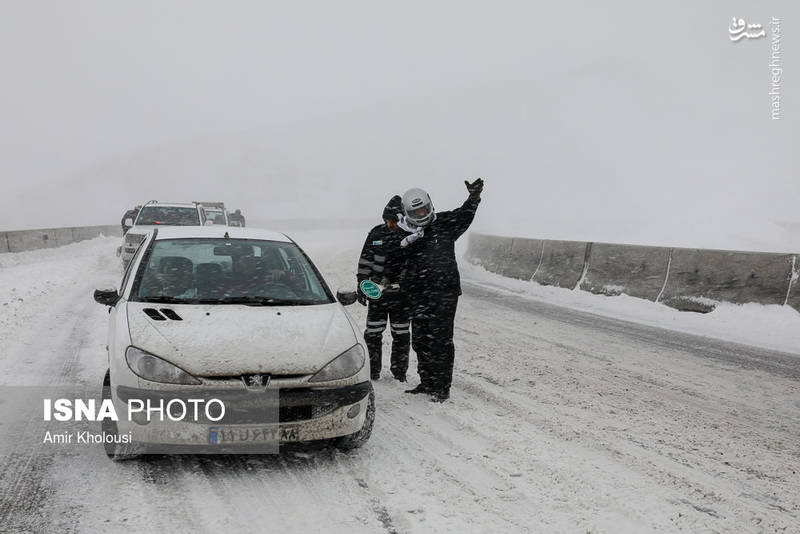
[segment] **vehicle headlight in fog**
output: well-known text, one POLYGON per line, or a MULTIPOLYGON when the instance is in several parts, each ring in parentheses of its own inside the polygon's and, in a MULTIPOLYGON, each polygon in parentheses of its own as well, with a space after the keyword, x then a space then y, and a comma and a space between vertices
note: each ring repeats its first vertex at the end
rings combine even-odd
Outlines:
POLYGON ((330 362, 312 377, 308 382, 322 382, 342 379, 350 377, 359 372, 363 367, 365 363, 365 355, 364 350, 361 345, 355 345, 340 355, 330 362))
POLYGON ((132 245, 138 245, 143 241, 145 237, 144 235, 127 233, 125 236, 125 243, 132 245))
POLYGON ((147 380, 156 382, 165 383, 191 385, 198 385, 202 382, 178 367, 160 358, 132 346, 126 349, 126 360, 131 370, 138 376, 147 380))

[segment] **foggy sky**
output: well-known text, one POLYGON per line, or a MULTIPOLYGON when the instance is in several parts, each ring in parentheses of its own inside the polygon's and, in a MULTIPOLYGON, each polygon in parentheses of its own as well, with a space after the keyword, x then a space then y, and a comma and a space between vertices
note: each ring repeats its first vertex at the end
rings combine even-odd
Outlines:
POLYGON ((427 188, 438 210, 456 207, 467 196, 462 180, 484 176, 487 190, 474 229, 508 235, 698 246, 765 248, 800 247, 800 236, 785 229, 800 223, 797 143, 800 10, 793 2, 611 3, 561 2, 546 6, 533 2, 103 2, 27 2, 4 0, 0 28, 0 56, 4 97, 0 103, 0 230, 40 227, 117 223, 125 209, 147 200, 221 200, 260 221, 290 217, 378 219, 386 199, 411 187, 427 188), (770 121, 770 38, 731 43, 727 31, 733 15, 768 27, 772 15, 782 18, 782 121, 770 121))

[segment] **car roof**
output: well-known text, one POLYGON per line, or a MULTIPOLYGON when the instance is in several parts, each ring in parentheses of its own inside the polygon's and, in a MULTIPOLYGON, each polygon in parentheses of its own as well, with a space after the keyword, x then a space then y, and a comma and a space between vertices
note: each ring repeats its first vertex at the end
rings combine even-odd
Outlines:
POLYGON ((263 240, 286 242, 292 242, 292 240, 284 234, 279 232, 264 229, 248 227, 233 227, 217 225, 211 226, 157 226, 158 232, 155 240, 186 238, 221 238, 240 239, 263 240))
POLYGON ((152 202, 142 206, 145 207, 182 207, 197 208, 197 205, 194 203, 167 202, 152 202))

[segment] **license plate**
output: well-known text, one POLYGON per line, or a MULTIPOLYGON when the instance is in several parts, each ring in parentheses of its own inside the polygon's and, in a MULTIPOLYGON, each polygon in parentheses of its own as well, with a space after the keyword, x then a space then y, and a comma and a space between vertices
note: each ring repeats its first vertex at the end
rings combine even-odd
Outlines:
POLYGON ((296 428, 290 427, 277 428, 279 427, 249 426, 226 427, 223 426, 219 427, 209 427, 209 444, 216 444, 257 443, 274 443, 280 441, 298 441, 298 432, 296 428))

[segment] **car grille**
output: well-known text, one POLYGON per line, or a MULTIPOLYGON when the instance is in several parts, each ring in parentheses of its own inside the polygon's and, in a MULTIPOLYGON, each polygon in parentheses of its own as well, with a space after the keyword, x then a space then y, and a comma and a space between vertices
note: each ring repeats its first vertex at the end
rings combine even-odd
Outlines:
POLYGON ((265 374, 251 374, 222 376, 200 376, 200 378, 210 381, 241 381, 244 385, 253 384, 252 380, 257 377, 259 377, 261 384, 264 385, 273 380, 299 379, 310 375, 308 374, 279 374, 281 375, 263 373, 265 374))
MULTIPOLYGON (((307 404, 303 405, 279 405, 278 410, 279 422, 283 423, 304 421, 327 415, 336 408, 336 404, 320 405, 307 404)), ((266 388, 273 380, 287 379, 291 380, 305 377, 309 374, 285 374, 281 375, 261 374, 246 374, 241 375, 201 377, 208 382, 223 381, 234 381, 238 382, 248 389, 266 388)), ((247 407, 239 408, 233 405, 228 408, 225 419, 227 424, 243 424, 263 422, 264 414, 263 410, 256 407, 247 407)))
MULTIPOLYGON (((338 388, 301 388, 271 389, 267 388, 257 391, 253 389, 223 387, 207 389, 190 395, 191 398, 217 399, 224 403, 225 415, 222 421, 213 421, 219 414, 210 412, 207 420, 204 410, 200 410, 198 422, 213 424, 267 424, 276 422, 287 423, 311 420, 325 416, 337 409, 364 400, 371 390, 371 383, 365 382, 360 384, 338 388)), ((119 386, 116 392, 123 402, 133 398, 158 403, 186 397, 185 392, 180 393, 167 390, 144 390, 119 386)), ((171 409, 181 411, 181 406, 177 403, 172 405, 171 409)), ((174 418, 179 415, 173 413, 174 418)))
MULTIPOLYGON (((335 410, 341 404, 336 400, 325 402, 288 402, 284 395, 293 392, 302 394, 304 388, 280 389, 282 393, 278 408, 279 423, 306 421, 325 416, 335 410)), ((309 376, 308 374, 283 374, 279 375, 261 374, 246 374, 242 375, 202 377, 204 381, 210 382, 209 386, 217 381, 235 381, 251 391, 266 387, 275 380, 287 379, 291 380, 303 378, 309 376)), ((263 422, 264 414, 263 408, 255 406, 238 406, 232 403, 227 409, 225 419, 227 424, 243 424, 263 422)))
MULTIPOLYGON (((313 405, 287 406, 279 406, 278 411, 279 418, 278 422, 285 423, 305 421, 324 416, 330 413, 336 408, 335 404, 321 406, 313 405)), ((224 424, 255 424, 269 422, 265 420, 265 410, 262 408, 238 408, 233 405, 227 406, 224 420, 224 424)))

